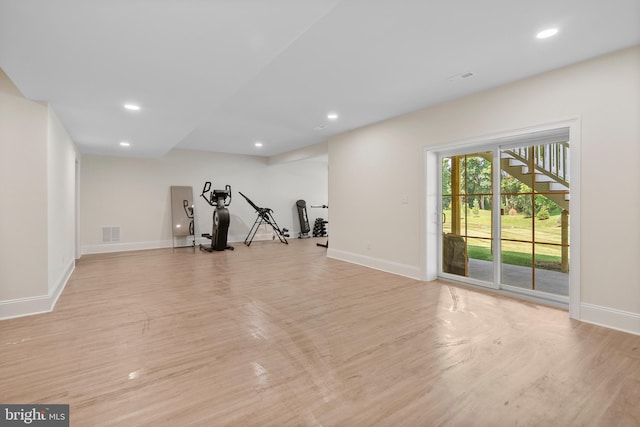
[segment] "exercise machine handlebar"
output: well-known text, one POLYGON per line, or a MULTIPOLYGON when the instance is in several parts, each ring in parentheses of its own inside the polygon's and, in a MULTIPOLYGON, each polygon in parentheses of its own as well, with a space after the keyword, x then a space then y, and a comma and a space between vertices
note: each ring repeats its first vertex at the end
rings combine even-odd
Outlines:
POLYGON ((212 182, 206 181, 201 194, 201 197, 205 199, 210 206, 219 207, 225 206, 228 207, 231 203, 232 199, 232 195, 231 186, 227 184, 224 190, 211 190, 212 182), (209 197, 205 196, 208 191, 209 193, 209 197), (219 203, 222 202, 222 205, 219 203))
POLYGON ((202 192, 200 196, 206 200, 204 201, 208 201, 206 202, 211 205, 211 204, 208 197, 207 198, 206 193, 208 193, 211 187, 212 183, 208 181, 206 182, 205 183, 202 192))

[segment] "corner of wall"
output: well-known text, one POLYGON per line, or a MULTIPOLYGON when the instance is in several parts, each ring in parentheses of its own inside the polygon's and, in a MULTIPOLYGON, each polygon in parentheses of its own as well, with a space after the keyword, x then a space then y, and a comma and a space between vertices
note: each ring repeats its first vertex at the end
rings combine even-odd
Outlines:
POLYGON ((404 264, 354 253, 340 250, 329 247, 327 250, 327 257, 359 265, 378 270, 406 277, 417 280, 423 280, 424 273, 420 267, 404 264))
POLYGON ((51 292, 46 295, 22 298, 4 301, 0 301, 0 320, 27 316, 46 313, 53 311, 58 299, 66 286, 75 268, 75 261, 72 261, 66 270, 57 281, 51 292))
POLYGON ((281 154, 269 157, 268 164, 270 165, 302 160, 314 157, 324 156, 328 154, 328 140, 320 143, 305 147, 301 149, 291 151, 281 154))
POLYGON ((3 93, 19 97, 24 98, 24 96, 11 80, 0 66, 0 93, 3 93))

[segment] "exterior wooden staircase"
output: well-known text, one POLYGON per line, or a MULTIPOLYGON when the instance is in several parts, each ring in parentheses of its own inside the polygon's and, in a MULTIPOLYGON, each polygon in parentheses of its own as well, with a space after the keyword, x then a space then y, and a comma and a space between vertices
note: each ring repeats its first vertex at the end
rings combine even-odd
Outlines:
MULTIPOLYGON (((569 273, 569 205, 570 199, 569 142, 556 142, 520 148, 504 149, 500 150, 500 163, 501 171, 506 173, 533 189, 534 193, 543 195, 554 202, 563 210, 560 216, 561 236, 561 263, 560 270, 564 273, 569 273)), ((459 198, 453 197, 451 207, 451 232, 443 234, 443 271, 464 276, 468 275, 468 264, 466 242, 461 235, 460 210, 460 202, 455 203, 459 198)), ((451 184, 452 188, 459 188, 460 183, 455 181, 460 165, 460 156, 452 156, 452 163, 451 184)), ((480 152, 476 154, 491 162, 493 161, 493 152, 480 152)))
MULTIPOLYGON (((531 187, 531 174, 534 173, 534 188, 536 192, 543 194, 569 213, 569 202, 570 198, 569 187, 570 178, 569 163, 569 145, 566 141, 514 149, 501 151, 501 168, 515 178, 531 187)), ((490 154, 482 154, 487 160, 492 160, 490 154)))

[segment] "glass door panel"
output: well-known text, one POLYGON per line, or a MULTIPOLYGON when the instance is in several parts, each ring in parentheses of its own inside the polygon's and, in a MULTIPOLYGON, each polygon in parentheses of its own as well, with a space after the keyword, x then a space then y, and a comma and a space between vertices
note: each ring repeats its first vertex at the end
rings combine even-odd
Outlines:
POLYGON ((534 256, 533 236, 534 232, 532 214, 534 202, 533 181, 533 176, 530 172, 530 164, 525 160, 532 147, 519 147, 509 150, 501 150, 501 193, 503 208, 505 212, 501 219, 501 277, 502 284, 519 287, 530 290, 534 289, 533 273, 532 269, 534 256))
POLYGON ((565 142, 512 148, 500 150, 501 162, 501 195, 504 212, 501 223, 502 277, 503 284, 560 295, 568 295, 568 176, 563 170, 561 177, 557 175, 559 159, 569 149, 565 142), (561 272, 562 268, 567 269, 566 273, 561 272))
POLYGON ((493 195, 492 182, 492 152, 483 152, 456 156, 445 157, 442 161, 442 213, 443 217, 442 258, 442 272, 447 273, 493 283, 493 258, 491 249, 493 221, 492 216, 492 199, 493 195))
POLYGON ((502 147, 494 146, 494 150, 442 157, 442 194, 441 200, 442 216, 442 239, 441 243, 442 273, 465 277, 476 283, 498 288, 502 285, 562 296, 568 296, 569 281, 569 142, 552 142, 536 145, 524 144, 519 147, 502 147), (500 163, 494 167, 494 159, 500 163))

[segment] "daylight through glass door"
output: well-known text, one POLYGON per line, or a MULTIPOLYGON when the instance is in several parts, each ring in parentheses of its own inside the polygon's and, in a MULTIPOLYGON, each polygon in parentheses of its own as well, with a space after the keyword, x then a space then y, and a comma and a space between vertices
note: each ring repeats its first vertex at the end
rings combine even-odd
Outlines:
POLYGON ((441 157, 442 207, 441 272, 445 275, 454 275, 479 284, 521 292, 541 292, 562 296, 568 296, 569 281, 569 143, 565 141, 510 147, 497 147, 493 150, 441 157), (498 236, 499 245, 493 245, 498 236))
POLYGON ((493 231, 492 208, 493 191, 492 178, 492 152, 477 153, 446 157, 442 161, 442 213, 443 217, 442 258, 442 272, 467 277, 489 283, 493 283, 492 252, 493 231), (488 261, 483 263, 477 261, 488 261))
POLYGON ((568 296, 569 250, 569 147, 568 142, 558 142, 545 144, 517 147, 500 150, 501 166, 500 178, 501 186, 501 203, 505 212, 501 217, 501 284, 564 296, 568 296))

